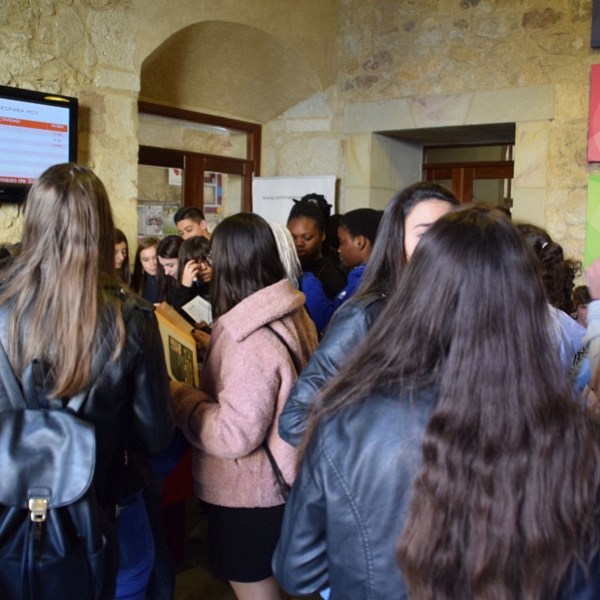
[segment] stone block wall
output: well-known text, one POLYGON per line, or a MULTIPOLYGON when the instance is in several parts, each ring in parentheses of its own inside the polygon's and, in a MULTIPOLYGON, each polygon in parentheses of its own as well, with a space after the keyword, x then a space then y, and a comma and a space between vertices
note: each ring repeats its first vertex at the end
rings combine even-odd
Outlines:
MULTIPOLYGON (((591 0, 340 0, 326 15, 335 15, 335 56, 326 58, 323 74, 335 63, 338 77, 321 91, 264 125, 262 175, 336 175, 340 181, 339 210, 346 210, 366 202, 380 208, 396 187, 409 182, 418 166, 418 149, 380 137, 376 133, 403 126, 423 127, 447 124, 498 122, 498 111, 521 111, 517 126, 515 200, 521 213, 546 226, 572 256, 583 256, 587 177, 599 168, 586 162, 588 101, 590 65, 598 61, 597 51, 590 49, 591 0), (542 90, 542 112, 522 110, 514 98, 535 97, 535 90, 542 90)), ((286 0, 260 0, 260 20, 252 7, 229 0, 218 3, 202 0, 180 2, 176 12, 161 0, 0 0, 0 84, 77 96, 80 101, 80 162, 94 168, 108 188, 118 225, 130 236, 135 236, 138 132, 137 110, 141 65, 150 52, 181 27, 210 18, 261 26, 283 40, 293 40, 294 48, 317 61, 316 45, 302 42, 309 34, 309 9, 319 10, 317 3, 288 3, 293 10, 285 10, 286 0)), ((15 206, 0 207, 0 241, 17 241, 20 236, 20 214, 15 206)), ((329 31, 319 22, 319 36, 327 36, 329 31)))
MULTIPOLYGON (((134 19, 130 0, 3 0, 0 7, 0 84, 79 97, 79 138, 78 161, 94 169, 106 185, 114 210, 116 223, 130 236, 135 234, 136 226, 137 102, 139 87, 139 71, 134 62, 134 19)), ((0 211, 0 242, 14 242, 20 240, 22 223, 19 207, 1 206, 0 211)))
MULTIPOLYGON (((592 0, 406 0, 340 0, 338 46, 338 80, 335 88, 320 95, 329 99, 329 127, 309 135, 302 127, 320 117, 320 111, 300 113, 292 109, 266 127, 264 141, 270 155, 263 174, 290 174, 290 164, 282 158, 293 147, 296 167, 307 170, 312 160, 303 149, 328 158, 318 164, 340 177, 340 209, 354 208, 360 201, 376 207, 395 190, 386 188, 376 170, 382 171, 381 158, 395 153, 384 151, 374 132, 396 129, 504 122, 508 112, 517 124, 515 162, 515 216, 544 225, 571 256, 582 259, 585 234, 587 175, 599 172, 600 166, 586 161, 590 66, 599 60, 598 51, 590 49, 592 0), (339 138, 337 171, 329 144, 339 138)), ((404 164, 387 165, 389 183, 410 184, 410 173, 401 173, 404 166, 415 162, 419 151, 407 147, 395 157, 404 164)))

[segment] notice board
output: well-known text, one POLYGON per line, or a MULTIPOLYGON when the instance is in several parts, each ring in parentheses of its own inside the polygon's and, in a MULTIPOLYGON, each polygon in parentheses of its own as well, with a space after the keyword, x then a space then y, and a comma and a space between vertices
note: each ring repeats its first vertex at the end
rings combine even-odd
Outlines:
POLYGON ((303 196, 310 193, 322 194, 332 207, 331 213, 335 213, 335 192, 336 176, 326 176, 276 177, 257 177, 253 179, 253 211, 261 216, 270 223, 286 224, 294 199, 299 200, 303 196))

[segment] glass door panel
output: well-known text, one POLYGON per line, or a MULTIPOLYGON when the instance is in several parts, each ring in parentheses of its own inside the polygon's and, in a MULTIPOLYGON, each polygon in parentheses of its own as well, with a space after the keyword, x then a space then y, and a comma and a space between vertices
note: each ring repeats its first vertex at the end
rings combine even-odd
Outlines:
POLYGON ((142 165, 138 165, 138 240, 145 237, 152 236, 162 237, 173 234, 177 235, 177 230, 172 217, 183 203, 183 169, 142 165))
POLYGON ((220 221, 229 216, 242 211, 243 179, 241 175, 236 175, 211 171, 206 171, 204 175, 204 212, 208 225, 209 231, 213 231, 220 221))

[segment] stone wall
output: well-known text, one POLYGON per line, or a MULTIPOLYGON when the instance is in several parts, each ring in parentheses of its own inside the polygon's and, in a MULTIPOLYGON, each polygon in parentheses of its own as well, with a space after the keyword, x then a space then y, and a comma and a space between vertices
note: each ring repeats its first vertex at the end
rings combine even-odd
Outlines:
MULTIPOLYGON (((163 0, 0 0, 0 84, 76 96, 80 102, 79 145, 79 162, 92 167, 105 183, 111 199, 117 224, 131 239, 135 238, 136 220, 138 123, 137 112, 141 67, 147 56, 180 29, 205 21, 246 24, 271 36, 278 35, 284 45, 300 56, 304 53, 307 70, 330 83, 335 77, 334 35, 329 34, 336 24, 337 0, 258 0, 249 4, 235 0, 181 0, 176 6, 163 0)), ((0 242, 15 242, 21 237, 21 213, 16 206, 0 206, 0 242)), ((277 94, 279 82, 274 80, 270 98, 277 94)), ((202 111, 206 107, 187 105, 186 109, 202 111)), ((244 90, 238 90, 240 103, 244 100, 244 90)), ((177 56, 172 64, 177 68, 177 56)))
MULTIPOLYGON (((137 159, 137 98, 139 79, 134 61, 134 22, 130 0, 33 0, 3 0, 0 4, 0 84, 63 94, 80 98, 78 162, 93 168, 105 183, 114 208, 117 224, 127 232, 136 231, 135 203, 136 199, 135 166, 137 159)), ((2 206, 0 210, 0 242, 15 242, 21 237, 21 220, 17 207, 2 206)))
MULTIPOLYGON (((590 65, 597 61, 597 52, 590 49, 591 0, 347 0, 299 3, 286 0, 257 0, 257 8, 231 0, 216 3, 206 0, 182 1, 174 13, 162 0, 0 0, 0 84, 74 95, 80 99, 80 161, 94 168, 108 188, 118 224, 129 236, 135 236, 138 128, 136 107, 142 61, 170 35, 184 26, 207 19, 244 23, 257 27, 264 21, 266 31, 290 42, 297 53, 306 48, 307 59, 325 82, 333 64, 337 73, 336 82, 264 125, 263 175, 309 175, 336 174, 340 182, 340 210, 352 207, 363 200, 380 206, 396 186, 403 184, 418 165, 414 157, 377 136, 376 119, 393 111, 400 120, 415 114, 397 109, 404 102, 412 107, 439 106, 441 99, 451 105, 455 96, 466 102, 510 98, 513 90, 533 95, 539 88, 553 103, 541 120, 527 119, 516 130, 523 152, 515 158, 521 175, 521 206, 536 205, 535 216, 575 256, 582 257, 588 174, 598 172, 597 166, 586 163, 588 94, 590 65), (321 67, 316 62, 330 45, 329 31, 335 40, 336 55, 324 57, 321 67), (367 115, 364 130, 355 130, 355 114, 367 115), (311 25, 309 10, 321 11, 318 23, 311 25), (326 28, 335 16, 337 32, 326 28), (309 43, 316 34, 322 46, 309 43), (401 167, 392 165, 400 157, 401 167)), ((0 241, 17 241, 20 236, 20 217, 15 206, 0 207, 0 241)), ((421 110, 435 125, 441 115, 421 110)))
MULTIPOLYGON (((516 132, 522 152, 516 158, 519 213, 548 228, 570 255, 582 259, 585 231, 587 180, 589 173, 598 173, 598 165, 586 163, 588 106, 590 66, 598 60, 597 51, 590 49, 592 0, 405 0, 341 0, 338 42, 338 85, 282 115, 265 128, 265 175, 295 173, 287 156, 291 154, 298 175, 319 169, 319 174, 337 173, 341 178, 340 195, 341 210, 354 206, 361 200, 378 206, 391 190, 376 189, 374 172, 382 155, 389 153, 370 132, 386 130, 386 113, 395 116, 387 122, 387 129, 394 129, 393 118, 405 124, 417 114, 430 120, 411 125, 420 127, 462 124, 448 118, 458 110, 454 103, 466 101, 465 115, 472 111, 474 102, 488 103, 488 115, 470 122, 497 122, 498 112, 518 112, 518 106, 508 106, 513 90, 534 101, 537 88, 552 105, 544 105, 538 121, 529 115, 516 132), (355 113, 361 113, 363 138, 356 127, 355 113), (444 98, 448 105, 443 110, 439 108, 444 98), (397 108, 404 101, 407 109, 397 108)), ((394 184, 408 183, 398 172, 387 177, 394 184)))

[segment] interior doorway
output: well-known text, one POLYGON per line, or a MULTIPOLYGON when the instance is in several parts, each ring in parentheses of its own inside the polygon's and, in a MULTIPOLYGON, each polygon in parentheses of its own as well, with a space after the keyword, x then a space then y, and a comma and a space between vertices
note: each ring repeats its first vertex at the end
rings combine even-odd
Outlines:
POLYGON ((452 190, 462 204, 475 203, 485 204, 494 207, 501 207, 510 211, 512 207, 512 180, 514 175, 513 144, 490 144, 464 145, 423 146, 423 180, 444 184, 452 190))
MULTIPOLYGON (((461 203, 482 203, 492 206, 501 206, 509 210, 512 208, 512 182, 514 175, 514 148, 516 127, 515 123, 492 124, 428 128, 379 132, 393 141, 402 144, 403 150, 398 153, 399 159, 405 161, 408 155, 417 153, 416 160, 420 158, 420 178, 427 181, 437 182, 450 187, 461 203)), ((415 172, 413 181, 419 177, 415 172)))
POLYGON ((152 104, 139 102, 140 115, 138 171, 138 238, 152 235, 160 237, 178 233, 172 219, 176 210, 183 206, 195 206, 203 211, 210 231, 225 217, 238 212, 252 210, 252 174, 260 174, 261 126, 254 124, 152 104))

